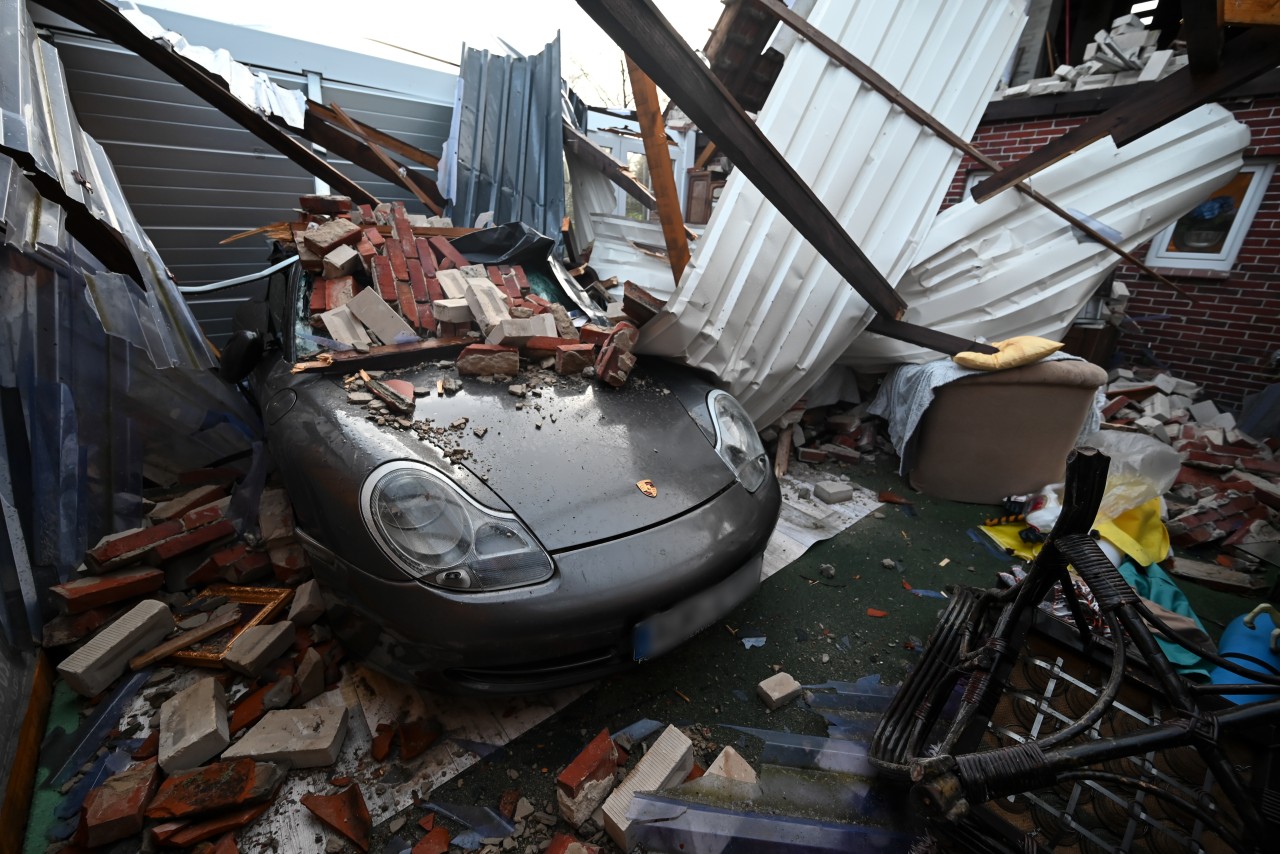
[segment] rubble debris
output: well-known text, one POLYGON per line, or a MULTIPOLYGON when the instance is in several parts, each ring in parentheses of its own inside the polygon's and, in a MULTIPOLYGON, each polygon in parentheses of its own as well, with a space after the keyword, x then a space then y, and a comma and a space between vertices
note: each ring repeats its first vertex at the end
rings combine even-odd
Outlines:
POLYGON ((285 769, 275 764, 255 762, 249 759, 213 763, 187 772, 170 776, 162 784, 146 810, 146 817, 154 819, 172 819, 198 816, 266 801, 273 796, 286 774, 285 769))
POLYGON ((154 600, 144 600, 101 631, 58 665, 57 672, 72 689, 83 696, 92 697, 104 690, 127 669, 129 660, 138 653, 154 645, 172 631, 175 625, 171 611, 164 603, 154 600))
POLYGON ((223 753, 223 760, 246 758, 267 762, 278 762, 294 768, 311 768, 331 765, 336 761, 347 732, 347 710, 345 706, 273 710, 269 712, 243 736, 223 753))
POLYGON ((602 808, 608 835, 624 850, 630 850, 631 844, 627 832, 631 821, 628 817, 628 809, 636 792, 662 790, 683 781, 693 769, 692 741, 676 727, 669 725, 627 776, 607 798, 602 808))
POLYGON ((600 850, 599 846, 581 842, 569 834, 558 834, 550 840, 550 844, 546 849, 546 854, 599 854, 600 850))
POLYGON ((223 751, 230 744, 225 689, 214 677, 204 677, 164 702, 160 710, 159 742, 158 753, 160 767, 169 775, 197 768, 223 751))
POLYGON ((814 484, 814 495, 827 504, 843 503, 853 499, 853 489, 850 484, 838 481, 824 481, 814 484))
POLYGON ((515 348, 490 344, 472 344, 463 349, 456 362, 458 373, 464 376, 514 376, 519 373, 519 353, 515 348))
POLYGON ((785 706, 801 694, 802 687, 799 682, 786 672, 778 672, 760 682, 757 686, 757 694, 769 709, 773 711, 785 706))
POLYGON ((323 823, 349 840, 362 852, 367 852, 372 828, 372 821, 363 795, 358 785, 352 784, 336 794, 320 795, 312 792, 301 796, 301 803, 323 823))
POLYGON ((317 582, 312 580, 300 584, 295 591, 288 615, 288 620, 298 626, 309 626, 322 616, 325 612, 325 607, 323 595, 317 582))
POLYGON ((274 624, 249 626, 238 635, 227 650, 224 660, 227 667, 241 674, 255 678, 263 672, 268 664, 287 650, 294 640, 295 628, 292 622, 286 620, 274 624))
POLYGON ((153 568, 137 568, 77 579, 53 586, 50 590, 61 608, 67 613, 74 615, 96 608, 134 598, 156 591, 164 585, 164 572, 153 568))
POLYGON ((443 731, 439 722, 435 720, 413 719, 402 723, 398 726, 398 733, 400 740, 400 755, 403 760, 410 761, 416 758, 432 746, 438 739, 443 731))
POLYGON ((602 805, 614 786, 614 774, 618 765, 618 750, 607 729, 603 729, 557 777, 557 802, 560 813, 573 828, 578 828, 602 805))
POLYGON ((144 824, 144 812, 157 787, 159 778, 156 760, 149 759, 140 762, 108 779, 88 794, 82 806, 86 845, 93 848, 110 844, 141 832, 144 824))
POLYGON ((707 793, 733 801, 752 801, 760 797, 762 793, 757 773, 732 746, 725 746, 703 774, 694 780, 685 783, 683 789, 707 793))

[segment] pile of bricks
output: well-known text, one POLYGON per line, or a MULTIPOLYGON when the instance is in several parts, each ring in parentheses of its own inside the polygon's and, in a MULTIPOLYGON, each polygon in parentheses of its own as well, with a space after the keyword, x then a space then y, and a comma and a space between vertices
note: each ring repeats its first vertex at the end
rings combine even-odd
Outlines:
POLYGON ((325 766, 335 762, 347 731, 347 708, 301 707, 338 681, 343 651, 323 621, 325 603, 295 536, 293 511, 282 489, 264 489, 253 519, 232 519, 232 469, 187 473, 153 502, 145 526, 105 537, 87 553, 78 578, 51 588, 52 598, 63 613, 45 626, 44 644, 52 656, 63 656, 56 670, 70 688, 87 699, 85 728, 116 725, 85 765, 63 782, 58 813, 74 817, 58 826, 65 852, 124 843, 132 850, 179 848, 222 854, 236 852, 235 832, 264 814, 290 769, 325 766), (155 712, 124 727, 112 697, 132 686, 155 712), (127 756, 124 767, 105 779, 98 755, 127 756))
POLYGON ((875 423, 864 415, 864 404, 851 409, 834 406, 807 408, 806 400, 801 400, 774 423, 760 432, 761 439, 772 452, 775 463, 775 472, 780 476, 785 473, 791 460, 812 464, 832 462, 852 464, 862 461, 873 461, 882 445, 875 423))
POLYGON ((1174 486, 1165 497, 1169 510, 1168 528, 1173 543, 1184 547, 1215 545, 1230 552, 1221 563, 1230 570, 1256 570, 1258 562, 1245 547, 1280 540, 1277 513, 1280 509, 1280 440, 1258 441, 1238 430, 1233 415, 1220 411, 1211 400, 1202 400, 1200 386, 1164 373, 1143 377, 1124 369, 1113 371, 1103 415, 1108 428, 1143 432, 1169 444, 1182 455, 1182 466, 1174 486))
POLYGON ((1128 14, 1115 19, 1109 31, 1100 30, 1085 48, 1084 62, 1076 66, 1062 65, 1057 68, 1053 76, 1034 79, 1018 86, 998 88, 991 100, 1031 97, 1161 80, 1189 64, 1184 42, 1174 42, 1166 49, 1157 49, 1161 30, 1149 30, 1136 15, 1128 14))
POLYGON ((473 264, 442 235, 420 236, 415 232, 433 229, 413 226, 402 204, 352 205, 347 196, 301 196, 303 219, 290 226, 303 270, 311 274, 310 321, 317 336, 356 350, 372 352, 428 338, 471 340, 457 359, 458 372, 466 376, 515 376, 521 356, 561 374, 590 376, 617 388, 625 384, 636 360, 632 351, 638 337, 637 326, 651 318, 664 304, 631 282, 626 284, 623 301, 607 313, 612 326, 575 325, 568 308, 535 293, 522 266, 473 264))

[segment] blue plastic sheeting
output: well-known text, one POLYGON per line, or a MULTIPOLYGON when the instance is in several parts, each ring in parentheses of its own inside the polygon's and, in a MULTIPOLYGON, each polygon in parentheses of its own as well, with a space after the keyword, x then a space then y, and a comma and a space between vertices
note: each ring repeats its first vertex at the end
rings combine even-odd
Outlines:
POLYGON ((628 812, 629 820, 628 841, 650 851, 679 851, 683 854, 773 854, 778 851, 793 854, 823 854, 827 852, 909 852, 914 836, 889 828, 849 824, 808 818, 739 812, 647 793, 636 793, 628 812))
POLYGON ((61 185, 72 212, 43 199, 16 162, 0 152, 0 469, 0 630, 9 645, 41 638, 40 591, 71 576, 89 546, 106 533, 139 525, 142 518, 144 474, 160 484, 180 472, 247 452, 260 432, 258 417, 236 390, 216 378, 214 356, 158 253, 131 213, 103 148, 83 132, 67 98, 67 82, 55 48, 39 39, 21 0, 0 0, 0 144, 15 157, 61 185), (139 272, 140 280, 108 271, 67 232, 66 224, 77 215, 82 229, 98 228, 123 243, 139 272))
POLYGON ((448 212, 457 226, 472 226, 480 214, 492 211, 495 223, 522 222, 547 235, 559 235, 565 211, 564 181, 562 85, 559 36, 540 53, 529 57, 498 56, 464 47, 453 124, 442 165, 441 189, 451 202, 448 212))

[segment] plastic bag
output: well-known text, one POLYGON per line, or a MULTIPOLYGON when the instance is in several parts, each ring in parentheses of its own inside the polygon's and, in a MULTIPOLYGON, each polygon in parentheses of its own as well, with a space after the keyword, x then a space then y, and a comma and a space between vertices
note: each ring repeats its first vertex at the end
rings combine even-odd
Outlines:
POLYGON ((1144 434, 1110 430, 1097 432, 1085 438, 1081 443, 1105 453, 1111 459, 1105 493, 1098 514, 1111 519, 1152 499, 1162 496, 1172 487, 1181 467, 1181 455, 1166 444, 1144 434))

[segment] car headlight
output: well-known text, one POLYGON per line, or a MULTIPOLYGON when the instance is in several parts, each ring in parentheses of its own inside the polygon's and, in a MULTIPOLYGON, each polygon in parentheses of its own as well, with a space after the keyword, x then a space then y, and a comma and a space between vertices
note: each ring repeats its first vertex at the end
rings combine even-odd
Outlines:
POLYGON ((361 504, 366 526, 383 551, 404 571, 428 584, 459 591, 490 591, 537 583, 552 576, 553 561, 514 515, 483 507, 441 473, 421 463, 398 461, 384 464, 370 473, 362 489, 361 504))
POLYGON ((740 404, 728 393, 722 390, 713 390, 707 397, 708 405, 716 431, 715 449, 738 480, 750 492, 754 492, 764 483, 768 470, 768 462, 764 448, 750 419, 740 404))

